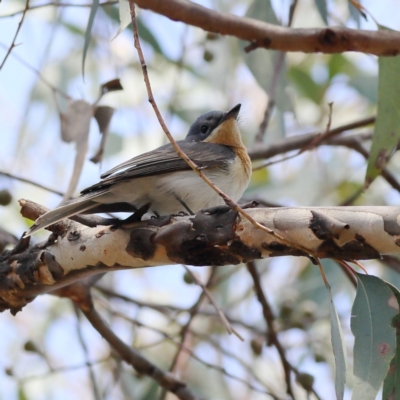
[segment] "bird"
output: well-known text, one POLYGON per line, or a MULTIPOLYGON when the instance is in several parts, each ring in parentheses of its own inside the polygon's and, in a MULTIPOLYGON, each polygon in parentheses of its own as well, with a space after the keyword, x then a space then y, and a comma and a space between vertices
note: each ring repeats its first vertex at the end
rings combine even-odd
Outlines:
MULTIPOLYGON (((223 199, 194 172, 185 161, 176 152, 171 143, 169 143, 125 161, 101 175, 101 181, 83 190, 79 197, 69 200, 58 207, 45 213, 37 219, 25 236, 26 237, 41 229, 78 214, 88 214, 108 212, 124 212, 137 210, 149 203, 150 211, 156 216, 176 215, 182 213, 196 214, 199 210, 225 204, 223 199)), ((186 154, 218 188, 235 201, 240 199, 248 185, 252 171, 250 159, 242 140, 237 119, 242 104, 238 104, 229 111, 211 111, 199 116, 191 126, 185 139, 176 142, 186 154)))

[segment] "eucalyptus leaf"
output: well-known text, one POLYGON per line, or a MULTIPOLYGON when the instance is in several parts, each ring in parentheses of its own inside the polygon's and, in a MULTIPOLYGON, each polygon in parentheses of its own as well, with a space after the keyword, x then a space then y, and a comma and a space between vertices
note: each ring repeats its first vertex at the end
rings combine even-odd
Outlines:
POLYGON ((349 0, 348 2, 347 0, 350 17, 350 18, 354 20, 357 26, 357 28, 360 28, 361 19, 361 15, 359 11, 354 6, 349 0))
POLYGON ((85 33, 84 47, 83 51, 82 64, 82 74, 84 77, 84 71, 85 61, 90 41, 91 37, 91 32, 93 25, 94 19, 97 11, 99 7, 99 0, 93 0, 92 3, 88 22, 85 33))
POLYGON ((334 356, 335 360, 335 386, 336 396, 337 400, 342 400, 344 396, 344 392, 346 379, 347 369, 347 354, 341 326, 338 314, 334 304, 331 291, 329 286, 326 286, 328 292, 330 303, 330 312, 331 334, 331 338, 333 349, 334 356))
POLYGON ((328 25, 328 21, 327 17, 328 17, 327 5, 327 1, 325 0, 315 0, 316 5, 319 13, 322 19, 326 25, 328 25))
POLYGON ((316 104, 320 105, 326 89, 326 85, 320 85, 315 82, 311 77, 309 73, 298 67, 291 67, 288 72, 288 76, 291 80, 296 86, 303 95, 311 100, 316 104))
MULTIPOLYGON (((396 351, 395 355, 392 360, 390 366, 389 371, 384 381, 382 393, 382 400, 389 400, 396 399, 400 398, 400 328, 400 315, 399 313, 392 319, 392 326, 396 328, 396 351)), ((392 300, 390 304, 399 311, 400 299, 400 293, 398 289, 392 285, 388 283, 388 287, 392 290, 393 294, 392 300)))
POLYGON ((382 280, 376 277, 367 275, 355 274, 358 282, 356 296, 352 309, 351 329, 355 337, 354 352, 354 387, 352 397, 353 400, 375 400, 378 392, 388 372, 390 363, 395 353, 396 340, 396 332, 392 325, 392 319, 399 312, 390 304, 393 298, 393 294, 386 283, 382 280))
MULTIPOLYGON (((285 55, 280 52, 268 50, 260 48, 252 51, 244 55, 244 60, 247 66, 260 86, 269 94, 275 85, 275 101, 277 108, 283 111, 292 111, 291 101, 285 90, 287 85, 286 78, 286 68, 285 55), (280 71, 278 79, 273 71, 280 67, 280 71)), ((273 24, 278 25, 278 21, 270 1, 268 0, 254 0, 246 12, 246 17, 252 18, 273 24)))
POLYGON ((371 74, 371 75, 359 71, 357 75, 353 76, 349 81, 349 85, 355 89, 363 96, 374 105, 378 100, 378 91, 377 93, 378 82, 377 77, 371 74))
MULTIPOLYGON (((400 72, 400 56, 392 57, 385 57, 381 56, 378 61, 379 65, 378 84, 378 100, 377 115, 375 127, 367 169, 365 183, 367 188, 373 180, 379 175, 394 152, 400 140, 400 80, 398 79, 400 72)), ((385 27, 379 26, 379 30, 388 30, 385 27)))
POLYGON ((120 24, 118 30, 116 34, 112 40, 113 40, 117 37, 118 37, 121 32, 126 29, 131 22, 131 18, 130 7, 128 0, 119 0, 119 18, 120 24))

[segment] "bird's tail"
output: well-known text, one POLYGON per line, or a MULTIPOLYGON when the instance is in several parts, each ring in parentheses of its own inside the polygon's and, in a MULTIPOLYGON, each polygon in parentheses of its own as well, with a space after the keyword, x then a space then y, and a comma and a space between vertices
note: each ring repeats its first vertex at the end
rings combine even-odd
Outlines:
POLYGON ((36 219, 35 223, 31 227, 24 237, 27 237, 39 230, 45 228, 62 220, 71 216, 82 213, 95 207, 99 204, 91 199, 83 199, 79 198, 72 200, 66 204, 62 205, 54 210, 51 210, 36 219))

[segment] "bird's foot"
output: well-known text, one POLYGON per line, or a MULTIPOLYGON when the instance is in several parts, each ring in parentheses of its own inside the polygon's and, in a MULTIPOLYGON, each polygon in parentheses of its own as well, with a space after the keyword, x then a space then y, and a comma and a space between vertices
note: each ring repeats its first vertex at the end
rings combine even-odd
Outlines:
POLYGON ((128 228, 129 226, 130 225, 141 221, 143 216, 143 215, 147 213, 151 206, 151 205, 150 201, 138 209, 131 215, 127 218, 123 220, 121 220, 117 219, 112 226, 112 229, 128 228))

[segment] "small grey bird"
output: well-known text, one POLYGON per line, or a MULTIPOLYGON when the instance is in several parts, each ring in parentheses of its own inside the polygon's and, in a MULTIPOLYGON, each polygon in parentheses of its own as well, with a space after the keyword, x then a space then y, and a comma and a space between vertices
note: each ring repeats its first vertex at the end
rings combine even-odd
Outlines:
MULTIPOLYGON (((82 191, 80 196, 65 203, 39 217, 31 227, 26 236, 61 220, 79 214, 87 214, 103 212, 114 212, 133 211, 151 202, 150 210, 157 215, 166 215, 177 214, 181 211, 195 213, 202 209, 225 204, 222 198, 199 177, 175 151, 170 143, 133 158, 113 168, 101 176, 102 181, 82 191)), ((235 201, 241 197, 249 182, 252 170, 251 162, 241 138, 237 120, 241 105, 239 104, 227 112, 213 111, 201 115, 192 125, 185 139, 177 142, 182 150, 201 168, 204 173, 214 184, 235 201)))

